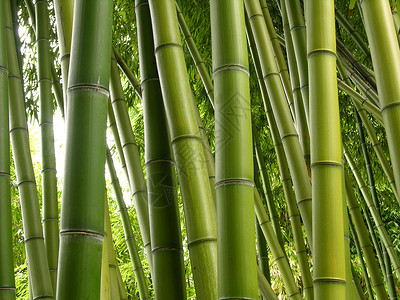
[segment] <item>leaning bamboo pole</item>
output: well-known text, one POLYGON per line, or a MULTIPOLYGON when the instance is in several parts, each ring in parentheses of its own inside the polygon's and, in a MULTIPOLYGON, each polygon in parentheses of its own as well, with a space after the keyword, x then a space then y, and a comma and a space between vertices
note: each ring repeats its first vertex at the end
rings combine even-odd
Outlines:
POLYGON ((149 6, 147 0, 135 0, 138 31, 139 56, 144 117, 145 147, 145 160, 147 180, 149 206, 149 216, 153 266, 152 278, 154 287, 155 299, 186 299, 185 277, 178 202, 175 170, 165 112, 155 56, 149 6))
POLYGON ((5 17, 6 15, 6 0, 0 1, 0 87, 1 85, 0 94, 0 226, 1 230, 0 239, 0 299, 9 300, 15 300, 16 296, 16 291, 14 275, 13 248, 12 241, 12 212, 11 208, 10 169, 10 144, 9 121, 8 86, 8 69, 7 58, 5 17))
POLYGON ((300 214, 296 204, 296 201, 292 186, 292 182, 286 156, 276 122, 273 114, 265 83, 262 78, 261 66, 260 66, 258 53, 255 48, 254 40, 250 30, 248 30, 248 37, 254 63, 259 83, 264 104, 264 107, 270 128, 272 138, 277 157, 278 165, 281 176, 284 193, 288 209, 291 225, 293 232, 296 255, 299 261, 299 266, 302 277, 303 287, 306 299, 314 299, 312 278, 309 265, 308 258, 305 247, 305 243, 300 218, 300 214))
POLYGON ((259 3, 254 0, 245 0, 246 9, 254 36, 259 54, 262 70, 262 75, 266 85, 271 100, 271 104, 277 123, 283 146, 287 155, 288 164, 292 175, 298 207, 302 217, 310 243, 312 239, 312 224, 311 201, 312 197, 311 192, 311 185, 299 140, 285 97, 282 85, 278 74, 271 44, 270 44, 266 27, 259 3))
POLYGON ((5 19, 6 25, 7 52, 8 66, 9 110, 10 120, 10 132, 19 192, 21 201, 22 218, 24 230, 25 245, 27 257, 28 271, 30 275, 33 298, 41 297, 44 299, 53 299, 54 297, 46 254, 40 217, 39 204, 35 179, 31 156, 29 148, 29 140, 22 83, 15 45, 11 21, 10 1, 6 1, 6 15, 5 19))
POLYGON ((218 295, 219 299, 257 298, 256 262, 253 191, 254 181, 252 138, 248 60, 245 29, 244 9, 242 0, 211 1, 211 22, 213 65, 213 70, 215 86, 216 160, 217 215, 218 225, 218 295), (239 222, 241 226, 230 226, 239 222), (227 35, 227 31, 232 33, 227 35))
POLYGON ((74 27, 72 35, 71 58, 68 80, 67 126, 66 149, 66 163, 61 213, 60 256, 58 277, 57 294, 57 299, 79 299, 83 298, 94 299, 100 299, 100 266, 102 250, 104 227, 104 191, 105 187, 104 172, 106 144, 106 121, 111 49, 112 1, 83 1, 76 3, 74 10, 74 27))
POLYGON ((171 142, 176 163, 185 211, 188 239, 188 244, 197 296, 200 299, 217 299, 217 240, 215 209, 204 155, 202 142, 191 96, 191 92, 184 61, 183 51, 181 46, 175 5, 174 1, 149 0, 153 31, 156 59, 171 138, 171 142))
POLYGON ((38 78, 40 123, 41 135, 42 189, 43 223, 44 238, 49 266, 50 274, 54 291, 56 291, 59 242, 58 197, 57 192, 56 159, 54 145, 53 116, 53 105, 51 89, 52 85, 51 60, 50 53, 49 28, 48 1, 36 1, 35 5, 36 25, 36 40, 38 67, 38 78))
POLYGON ((369 41, 370 48, 377 81, 378 93, 380 98, 381 110, 385 125, 388 139, 389 148, 397 190, 400 191, 400 147, 398 147, 398 138, 400 135, 400 91, 397 84, 400 80, 400 51, 398 43, 396 41, 396 35, 391 14, 389 3, 385 1, 376 1, 366 0, 361 2, 361 7, 365 21, 365 27, 369 41))

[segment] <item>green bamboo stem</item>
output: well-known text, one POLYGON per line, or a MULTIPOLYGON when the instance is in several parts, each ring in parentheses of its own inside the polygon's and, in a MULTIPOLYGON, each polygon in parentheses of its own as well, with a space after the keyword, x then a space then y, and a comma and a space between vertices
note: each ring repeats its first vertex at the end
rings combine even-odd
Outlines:
POLYGON ((138 148, 136 144, 135 137, 131 125, 118 68, 117 63, 112 55, 111 64, 111 76, 110 80, 111 100, 124 155, 126 162, 132 199, 136 210, 140 229, 150 269, 152 271, 152 260, 150 234, 149 218, 148 205, 147 188, 142 167, 138 148))
POLYGON ((356 299, 358 300, 365 299, 364 293, 363 291, 360 283, 360 279, 354 268, 354 266, 355 265, 351 264, 351 273, 352 271, 353 280, 356 290, 356 299))
POLYGON ((285 249, 280 226, 279 219, 272 194, 269 179, 266 168, 266 165, 263 158, 258 140, 258 135, 256 131, 255 127, 253 127, 254 141, 254 151, 256 155, 256 162, 258 166, 254 166, 260 170, 263 186, 265 196, 270 218, 272 224, 280 245, 282 249, 285 249))
POLYGON ((335 17, 337 22, 344 28, 361 50, 364 54, 367 60, 371 61, 370 52, 368 46, 366 45, 358 33, 342 13, 337 9, 335 9, 335 17))
POLYGON ((215 209, 204 155, 202 142, 194 109, 191 92, 184 61, 183 51, 180 40, 175 3, 171 0, 166 1, 156 0, 149 0, 153 31, 156 59, 171 138, 171 142, 176 163, 185 211, 189 251, 196 290, 196 298, 201 299, 217 299, 217 240, 215 209))
POLYGON ((56 169, 56 162, 54 144, 53 119, 53 105, 51 89, 52 85, 51 60, 50 53, 49 30, 48 1, 41 1, 35 2, 36 28, 36 45, 38 54, 38 82, 39 96, 40 116, 39 120, 41 132, 41 143, 42 165, 42 195, 44 238, 53 290, 56 291, 59 242, 58 205, 56 169))
POLYGON ((110 100, 109 98, 108 105, 108 115, 107 113, 108 121, 108 126, 110 129, 112 133, 114 139, 114 143, 116 147, 120 162, 130 189, 131 189, 130 184, 129 176, 123 151, 121 141, 118 130, 115 118, 114 112, 112 108, 111 98, 110 100))
MULTIPOLYGON (((67 94, 68 80, 70 57, 71 46, 72 30, 73 16, 74 4, 74 0, 54 0, 54 7, 56 19, 57 28, 57 32, 59 44, 61 70, 62 76, 63 98, 65 102, 67 101, 67 94)), ((66 102, 63 109, 66 111, 67 107, 66 102)))
POLYGON ((249 18, 259 54, 262 70, 262 75, 266 85, 271 101, 272 109, 276 118, 278 128, 288 161, 293 180, 298 207, 302 217, 310 242, 312 238, 311 187, 307 168, 305 163, 298 136, 292 120, 288 106, 286 101, 282 101, 285 97, 276 66, 271 45, 269 42, 268 34, 259 3, 253 0, 245 0, 246 8, 249 18))
POLYGON ((75 3, 74 14, 73 46, 71 50, 71 63, 68 81, 68 95, 66 151, 63 195, 61 211, 60 252, 57 292, 57 299, 100 299, 100 271, 104 229, 104 191, 105 187, 104 172, 106 145, 106 121, 111 48, 112 1, 83 1, 75 3))
POLYGON ((243 1, 239 0, 211 1, 211 22, 213 65, 213 70, 215 86, 216 160, 217 215, 218 225, 218 299, 256 299, 257 295, 256 251, 255 247, 254 206, 253 194, 254 178, 251 119, 248 61, 243 1), (230 226, 239 222, 241 226, 230 226), (232 33, 227 37, 227 31, 232 33))
POLYGON ((400 114, 399 107, 400 92, 398 89, 397 83, 400 78, 400 51, 398 43, 396 41, 396 35, 390 10, 389 3, 378 1, 372 1, 368 0, 362 2, 361 6, 365 20, 365 26, 370 46, 373 63, 375 67, 378 88, 378 92, 380 99, 382 115, 384 119, 388 140, 390 154, 392 161, 393 171, 396 182, 397 192, 400 188, 400 150, 398 146, 397 140, 400 133, 400 114))
POLYGON ((376 226, 380 235, 381 239, 384 244, 392 262, 395 271, 398 277, 400 277, 400 261, 394 249, 393 245, 385 228, 381 218, 377 209, 368 191, 368 187, 364 182, 359 172, 356 167, 354 162, 351 156, 345 151, 344 153, 347 161, 352 170, 352 171, 366 203, 371 214, 374 220, 376 226))
POLYGON ((269 258, 268 257, 268 247, 264 236, 263 235, 261 228, 257 219, 256 217, 256 235, 257 239, 258 259, 258 263, 259 267, 267 280, 270 284, 269 258))
MULTIPOLYGON (((300 5, 300 1, 284 0, 286 6, 286 10, 290 28, 291 35, 293 42, 296 59, 298 66, 300 82, 300 88, 303 98, 303 102, 307 120, 308 125, 310 125, 309 118, 309 89, 307 56, 306 28, 302 11, 300 5)), ((284 9, 283 4, 281 9, 284 9)), ((281 0, 281 5, 283 2, 281 0)))
POLYGON ((258 284, 259 290, 263 297, 267 300, 278 300, 277 296, 276 296, 271 287, 269 283, 262 272, 260 268, 257 268, 257 272, 258 284))
POLYGON ((358 89, 362 92, 362 94, 366 95, 367 98, 371 100, 371 102, 377 106, 380 106, 379 99, 379 98, 375 90, 371 88, 369 84, 364 81, 356 71, 355 72, 344 59, 339 59, 344 66, 346 70, 348 75, 354 83, 358 89))
POLYGON ((358 93, 351 87, 345 83, 341 81, 338 81, 338 87, 343 91, 350 95, 352 99, 358 103, 367 111, 372 114, 379 123, 383 125, 384 121, 382 116, 381 111, 377 106, 373 104, 365 97, 358 93))
POLYGON ((313 206, 313 254, 314 270, 313 275, 315 299, 344 299, 346 292, 346 279, 344 233, 342 179, 343 168, 342 164, 341 135, 336 74, 336 41, 334 11, 334 1, 309 1, 306 7, 308 22, 307 33, 308 65, 309 73, 310 111, 311 163, 313 206))
POLYGON ((296 115, 294 105, 294 101, 292 92, 292 88, 289 76, 288 67, 284 58, 281 47, 278 40, 274 25, 267 6, 266 0, 261 0, 260 2, 264 18, 267 28, 270 39, 274 53, 279 73, 281 80, 285 93, 293 118, 295 119, 296 115))
POLYGON ((16 291, 14 275, 13 248, 12 241, 12 214, 11 210, 10 153, 9 113, 8 96, 8 72, 6 40, 6 26, 5 22, 6 10, 6 0, 0 1, 0 86, 2 87, 0 90, 0 196, 0 226, 1 230, 0 239, 0 299, 9 300, 16 300, 16 291))
POLYGON ((204 62, 203 61, 188 27, 186 23, 183 14, 176 2, 176 8, 178 16, 178 20, 180 29, 185 39, 186 44, 189 50, 193 60, 199 73, 203 83, 205 89, 211 103, 214 108, 214 87, 210 75, 204 62))
POLYGON ((358 239, 356 231, 353 224, 352 224, 350 216, 349 217, 349 227, 353 237, 353 241, 356 247, 356 249, 360 262, 361 268, 368 294, 370 298, 373 298, 373 292, 368 274, 362 254, 361 246, 358 239))
POLYGON ((110 220, 110 215, 109 206, 107 201, 105 201, 105 242, 103 243, 107 245, 107 253, 108 251, 107 259, 109 270, 109 275, 110 297, 111 300, 120 300, 120 295, 118 279, 118 266, 117 262, 113 243, 111 223, 110 220))
MULTIPOLYGON (((61 86, 59 78, 54 66, 54 62, 52 60, 51 63, 51 75, 53 91, 55 96, 58 107, 60 110, 63 120, 64 118, 64 102, 62 86, 61 86)), ((36 18, 35 7, 32 1, 33 0, 25 0, 25 2, 29 15, 31 21, 31 25, 36 35, 36 18)))
POLYGON ((254 189, 255 205, 255 209, 258 221, 263 232, 265 238, 270 248, 272 254, 277 265, 279 269, 286 288, 286 294, 288 299, 301 299, 301 296, 297 287, 286 256, 279 244, 278 240, 275 234, 268 216, 266 213, 257 190, 258 189, 254 189))
MULTIPOLYGON (((372 197, 375 205, 378 209, 378 213, 381 215, 379 202, 377 193, 375 183, 372 167, 366 144, 360 116, 355 109, 355 113, 357 122, 357 125, 360 137, 363 154, 367 171, 368 179, 372 197)), ((394 281, 393 280, 393 276, 391 266, 390 259, 385 248, 382 243, 384 262, 384 264, 381 264, 383 273, 387 274, 385 277, 390 297, 390 299, 397 299, 394 281)), ((375 245, 376 251, 377 252, 382 255, 379 245, 375 245)))
POLYGON ((399 45, 400 45, 400 17, 398 13, 397 8, 396 10, 392 10, 392 15, 397 37, 399 45))
POLYGON ((145 277, 143 270, 142 264, 139 257, 135 238, 136 238, 133 232, 132 227, 121 189, 112 158, 111 154, 109 150, 107 150, 106 155, 106 160, 109 171, 114 192, 120 214, 126 242, 130 258, 132 262, 133 268, 138 286, 139 291, 140 299, 150 299, 148 289, 146 282, 145 277))
MULTIPOLYGON (((109 255, 108 251, 109 251, 108 243, 107 241, 109 232, 107 232, 106 225, 106 215, 109 213, 108 210, 104 209, 104 240, 102 248, 101 269, 101 273, 100 296, 100 300, 110 300, 111 298, 110 287, 110 278, 109 259, 109 255)), ((105 207, 107 203, 107 190, 105 190, 105 207)))
POLYGON ((373 89, 376 91, 376 81, 374 75, 369 72, 352 54, 347 48, 344 44, 343 42, 338 39, 336 40, 337 44, 337 48, 338 52, 348 60, 351 65, 362 77, 371 87, 373 89))
POLYGON ((153 279, 155 299, 186 299, 185 279, 182 242, 181 238, 180 221, 174 164, 162 95, 154 53, 154 47, 149 6, 147 0, 136 0, 135 6, 138 30, 139 54, 140 69, 142 84, 142 95, 144 115, 145 151, 146 169, 149 205, 149 219, 150 223, 153 266, 153 279))
POLYGON ((265 109, 275 149, 277 157, 279 170, 282 178, 282 184, 287 205, 294 237, 294 241, 296 252, 299 262, 300 271, 302 275, 303 286, 305 293, 306 299, 314 299, 313 290, 313 284, 307 255, 305 247, 305 243, 301 224, 299 211, 297 207, 295 196, 292 186, 292 182, 288 165, 282 142, 278 130, 272 110, 265 84, 262 78, 261 68, 257 51, 253 50, 255 49, 254 41, 251 34, 247 34, 249 39, 252 51, 253 61, 254 61, 265 109))
POLYGON ((128 300, 128 298, 122 278, 119 267, 118 269, 117 267, 117 275, 119 291, 120 296, 120 300, 128 300))
POLYGON ((11 21, 11 15, 10 2, 5 0, 6 24, 6 29, 8 68, 8 78, 9 98, 14 101, 9 101, 10 129, 18 186, 20 195, 26 252, 27 256, 28 272, 31 276, 33 298, 41 297, 44 299, 54 299, 43 237, 35 178, 29 147, 29 140, 23 92, 22 83, 15 45, 11 21))
POLYGON ((378 299, 387 299, 387 296, 379 268, 379 266, 374 254, 373 247, 368 235, 368 231, 366 226, 363 220, 360 208, 355 197, 353 189, 348 175, 346 173, 345 177, 346 191, 348 203, 349 211, 351 215, 357 235, 361 250, 364 255, 365 261, 367 265, 368 271, 370 275, 372 283, 378 299))
POLYGON ((115 56, 116 62, 117 60, 118 65, 128 80, 131 85, 134 89, 139 98, 143 97, 142 96, 141 86, 140 83, 136 77, 130 69, 125 61, 122 57, 120 53, 118 52, 114 46, 113 47, 113 52, 115 56))
MULTIPOLYGON (((393 172, 391 167, 388 162, 381 146, 377 138, 376 133, 368 117, 366 112, 359 103, 354 101, 353 102, 362 121, 364 125, 368 135, 371 141, 372 146, 375 151, 379 161, 393 191, 399 202, 399 197, 396 189, 393 172)), ((351 82, 341 61, 342 60, 337 60, 337 64, 338 70, 343 81, 350 85, 351 85, 351 82)))
POLYGON ((307 165, 310 166, 310 141, 309 130, 302 96, 298 69, 291 32, 286 11, 286 5, 284 0, 280 0, 281 5, 283 28, 285 34, 286 48, 288 62, 293 95, 296 115, 295 122, 296 120, 297 130, 299 134, 300 143, 303 151, 305 160, 307 165))

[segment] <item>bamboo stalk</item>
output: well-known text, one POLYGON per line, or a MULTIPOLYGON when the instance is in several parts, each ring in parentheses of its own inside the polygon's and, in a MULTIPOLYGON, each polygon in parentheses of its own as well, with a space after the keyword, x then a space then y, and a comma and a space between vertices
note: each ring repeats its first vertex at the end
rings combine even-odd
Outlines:
POLYGON ((135 137, 131 125, 120 77, 116 60, 112 55, 111 64, 111 73, 110 82, 111 100, 124 155, 126 162, 130 186, 130 190, 137 214, 141 233, 150 269, 152 271, 152 259, 149 220, 148 201, 146 181, 145 181, 138 148, 136 144, 135 137))
POLYGON ((385 228, 381 218, 375 205, 370 195, 367 190, 369 189, 364 182, 359 172, 356 168, 355 164, 351 156, 345 151, 344 153, 347 161, 352 170, 355 178, 370 212, 374 220, 376 226, 380 235, 381 239, 384 244, 392 262, 395 271, 398 277, 400 277, 400 260, 395 251, 393 245, 385 228))
POLYGON ((135 275, 139 291, 140 299, 150 299, 149 294, 148 288, 146 283, 142 265, 138 254, 137 245, 135 240, 135 236, 133 232, 132 227, 121 189, 112 158, 110 151, 107 148, 106 160, 110 175, 112 184, 114 191, 121 218, 125 239, 135 275))
POLYGON ((312 238, 311 185, 308 175, 308 171, 305 163, 298 136, 293 123, 286 101, 282 101, 285 97, 276 66, 271 45, 269 42, 268 34, 259 3, 253 0, 245 0, 246 9, 247 11, 259 54, 262 70, 262 75, 267 87, 268 93, 271 99, 271 104, 277 123, 283 146, 287 155, 288 163, 292 175, 297 202, 305 227, 308 237, 311 242, 312 238))
POLYGON ((299 266, 302 277, 303 286, 306 299, 314 299, 312 277, 310 272, 310 268, 306 251, 299 211, 296 204, 296 201, 292 186, 292 182, 288 165, 282 142, 278 130, 272 110, 265 84, 262 78, 261 68, 257 51, 255 51, 254 39, 252 38, 251 31, 248 31, 248 37, 250 44, 250 49, 252 49, 252 54, 259 83, 266 113, 277 157, 279 170, 282 180, 282 184, 287 205, 294 238, 294 242, 297 256, 299 261, 299 266))
POLYGON ((256 261, 253 193, 254 179, 249 80, 248 62, 243 1, 239 0, 233 1, 211 1, 211 26, 213 53, 213 70, 215 85, 216 161, 217 215, 218 225, 218 295, 219 299, 257 298, 256 261), (232 222, 241 226, 231 226, 232 222), (228 30, 231 34, 227 35, 228 30))
POLYGON ((0 92, 0 226, 1 230, 0 239, 0 299, 9 300, 16 300, 16 291, 14 275, 13 249, 12 240, 12 213, 11 209, 10 154, 9 112, 8 95, 8 72, 6 40, 6 26, 5 22, 6 12, 6 0, 0 2, 0 92))
POLYGON ((266 300, 276 300, 278 299, 274 293, 269 283, 260 269, 261 268, 257 268, 257 274, 259 290, 260 292, 266 300))
POLYGON ((149 0, 153 31, 156 59, 171 138, 171 142, 176 163, 185 211, 188 239, 188 245, 196 290, 196 296, 200 299, 217 299, 217 265, 216 220, 212 192, 210 187, 201 138, 193 105, 191 92, 184 61, 183 52, 180 41, 175 3, 171 0, 166 1, 156 0, 149 0))
POLYGON ((53 119, 53 105, 51 89, 52 85, 49 33, 49 29, 48 2, 43 0, 35 2, 36 28, 36 41, 38 65, 38 81, 40 114, 41 144, 42 164, 42 195, 44 238, 52 283, 53 291, 56 291, 57 281, 57 272, 59 243, 58 204, 57 188, 56 163, 54 144, 53 119))
POLYGON ((100 272, 104 227, 104 191, 105 187, 104 172, 106 145, 106 121, 111 48, 112 1, 83 1, 76 3, 74 10, 74 26, 71 53, 71 66, 68 81, 68 95, 66 151, 66 163, 61 214, 60 256, 58 277, 57 294, 57 299, 79 299, 83 298, 100 299, 100 272))
POLYGON ((313 205, 313 257, 314 267, 313 278, 315 295, 315 299, 345 299, 346 291, 346 263, 345 259, 343 202, 342 178, 343 172, 341 143, 341 135, 336 73, 336 41, 334 11, 334 0, 330 1, 309 1, 306 6, 308 26, 307 31, 308 68, 309 72, 310 111, 311 165, 313 205))
POLYGON ((291 270, 286 256, 280 246, 269 219, 266 213, 257 190, 258 189, 254 189, 255 205, 255 209, 258 221, 269 246, 272 254, 277 265, 279 269, 286 288, 286 294, 288 299, 301 299, 301 296, 297 287, 295 283, 293 275, 291 270))
POLYGON ((140 69, 142 84, 142 95, 144 115, 145 147, 145 154, 149 207, 149 218, 150 224, 153 265, 153 279, 155 299, 186 299, 185 277, 178 202, 174 165, 166 117, 156 63, 149 6, 147 0, 136 0, 135 5, 138 29, 139 55, 140 69))
POLYGON ((281 5, 283 28, 285 34, 286 48, 288 62, 293 95, 296 115, 295 120, 297 126, 297 130, 299 134, 299 138, 300 142, 303 152, 306 163, 309 167, 310 163, 310 143, 309 128, 307 122, 307 118, 303 101, 299 76, 298 66, 297 62, 291 33, 286 10, 286 5, 284 0, 280 0, 281 5))
POLYGON ((387 299, 387 294, 384 287, 378 264, 376 260, 372 245, 368 235, 368 232, 362 217, 360 208, 355 198, 354 192, 349 178, 347 174, 345 174, 346 191, 348 203, 349 211, 351 215, 358 238, 360 246, 360 248, 364 254, 365 261, 367 265, 368 271, 370 275, 372 283, 378 299, 387 299))
POLYGON ((8 63, 9 113, 10 117, 10 132, 19 192, 20 196, 25 243, 28 267, 28 272, 31 276, 32 290, 33 298, 54 299, 52 286, 50 277, 43 236, 35 178, 29 146, 29 140, 21 76, 14 39, 14 35, 11 23, 11 15, 10 2, 5 0, 6 24, 7 53, 8 63))
POLYGON ((207 94, 211 103, 214 108, 214 87, 210 76, 206 66, 202 59, 187 25, 181 10, 176 1, 176 10, 177 10, 179 26, 185 39, 187 45, 193 60, 199 73, 201 78, 207 94))
POLYGON ((396 33, 394 27, 390 8, 388 3, 384 1, 374 1, 366 0, 361 2, 361 6, 365 21, 365 26, 370 46, 373 63, 376 74, 378 90, 381 105, 381 110, 387 134, 390 154, 392 162, 394 177, 396 181, 397 192, 400 190, 400 148, 397 141, 400 134, 400 112, 399 107, 400 92, 397 84, 400 79, 400 51, 398 43, 396 41, 396 33))

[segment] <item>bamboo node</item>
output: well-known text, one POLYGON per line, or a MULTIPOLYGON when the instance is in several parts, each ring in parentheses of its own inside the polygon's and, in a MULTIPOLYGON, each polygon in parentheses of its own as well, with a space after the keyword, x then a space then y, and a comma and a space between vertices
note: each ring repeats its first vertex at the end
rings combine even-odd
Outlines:
POLYGON ((188 242, 188 249, 192 247, 197 244, 211 242, 215 242, 218 240, 215 238, 204 238, 200 239, 188 242))
POLYGON ((7 76, 9 72, 7 68, 3 66, 0 66, 0 72, 2 72, 6 73, 7 76))
POLYGON ((247 68, 241 65, 237 64, 233 65, 224 65, 215 69, 213 72, 213 74, 214 78, 216 74, 223 71, 232 70, 236 70, 241 71, 245 73, 249 76, 250 76, 250 74, 247 68))
POLYGON ((69 86, 67 91, 68 93, 72 92, 76 90, 81 91, 86 91, 97 92, 104 95, 108 98, 110 93, 109 92, 107 88, 99 85, 93 84, 78 84, 70 86, 69 86))
POLYGON ((346 284, 346 280, 341 278, 331 277, 321 277, 319 278, 314 278, 313 281, 314 284, 320 283, 324 283, 328 282, 344 284, 344 285, 346 284))
POLYGON ((315 55, 322 54, 331 55, 335 57, 337 60, 337 55, 335 51, 335 50, 327 48, 317 48, 308 52, 307 57, 307 59, 315 55))
POLYGON ((397 102, 393 102, 382 107, 381 108, 381 113, 382 115, 384 111, 388 109, 390 109, 397 106, 400 106, 400 101, 395 101, 397 102))
POLYGON ((226 180, 222 180, 214 184, 216 189, 223 186, 232 185, 245 185, 253 187, 255 187, 255 185, 253 181, 246 179, 224 179, 226 180))

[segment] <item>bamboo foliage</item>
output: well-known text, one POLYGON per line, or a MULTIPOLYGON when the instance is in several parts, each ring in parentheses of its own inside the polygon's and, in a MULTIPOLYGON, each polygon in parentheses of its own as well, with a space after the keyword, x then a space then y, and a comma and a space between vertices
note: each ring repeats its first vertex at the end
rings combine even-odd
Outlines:
POLYGON ((8 75, 6 39, 6 28, 5 24, 6 8, 6 1, 0 1, 0 87, 2 87, 0 90, 0 227, 1 231, 0 238, 0 265, 2 266, 0 270, 0 298, 7 300, 15 299, 15 287, 12 238, 11 190, 10 187, 10 143, 9 126, 8 81, 7 77, 8 75))
POLYGON ((60 258, 59 265, 57 292, 57 299, 81 298, 100 299, 100 272, 104 227, 104 195, 105 183, 104 176, 105 154, 105 136, 111 49, 112 1, 87 1, 76 3, 74 10, 74 17, 75 21, 71 49, 72 56, 68 81, 68 92, 67 111, 66 164, 61 212, 60 258), (79 214, 72 213, 77 209, 79 214), (73 262, 79 260, 79 265, 73 262))

